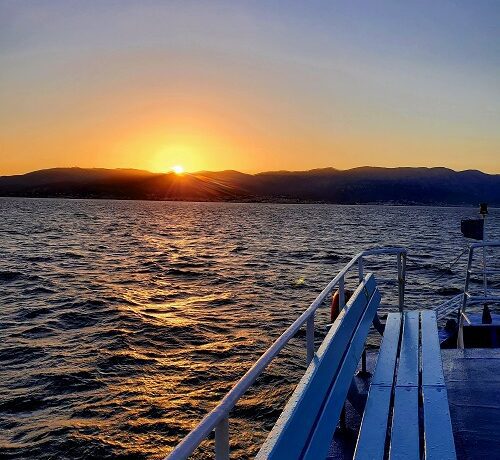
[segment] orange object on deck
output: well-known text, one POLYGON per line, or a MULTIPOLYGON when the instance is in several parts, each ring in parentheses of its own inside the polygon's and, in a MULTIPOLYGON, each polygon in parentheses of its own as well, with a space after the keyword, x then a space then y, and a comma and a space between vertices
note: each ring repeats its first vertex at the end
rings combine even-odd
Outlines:
MULTIPOLYGON (((330 313, 330 321, 333 323, 338 316, 340 312, 340 299, 339 290, 336 290, 332 298, 330 313)), ((352 292, 349 290, 345 290, 344 293, 345 300, 346 304, 347 302, 350 298, 352 296, 352 292)))
POLYGON ((339 303, 340 299, 339 292, 337 289, 332 298, 330 313, 330 321, 333 323, 338 316, 340 312, 339 303))

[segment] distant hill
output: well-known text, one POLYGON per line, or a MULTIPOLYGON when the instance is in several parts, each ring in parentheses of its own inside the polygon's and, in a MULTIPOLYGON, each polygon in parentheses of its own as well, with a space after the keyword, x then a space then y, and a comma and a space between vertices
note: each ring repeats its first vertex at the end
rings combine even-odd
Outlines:
POLYGON ((395 168, 361 167, 348 170, 329 168, 295 172, 285 171, 266 172, 253 175, 230 170, 217 172, 204 171, 191 174, 177 175, 173 173, 162 174, 132 169, 109 169, 59 168, 36 171, 22 175, 0 177, 0 196, 130 199, 205 201, 263 201, 286 202, 323 202, 345 204, 366 204, 373 203, 439 205, 476 205, 483 200, 493 205, 500 205, 500 175, 490 175, 474 170, 456 172, 445 168, 395 168))

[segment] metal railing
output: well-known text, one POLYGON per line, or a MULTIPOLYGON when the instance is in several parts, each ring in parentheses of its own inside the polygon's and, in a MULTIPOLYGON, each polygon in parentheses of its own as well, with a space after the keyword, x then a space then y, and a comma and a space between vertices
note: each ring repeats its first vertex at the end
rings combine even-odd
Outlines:
POLYGON ((500 303, 500 296, 490 295, 488 290, 487 279, 487 275, 500 274, 500 270, 487 269, 486 258, 486 248, 500 248, 500 241, 491 241, 487 242, 475 243, 470 245, 469 250, 468 262, 464 287, 464 291, 461 295, 462 301, 458 310, 458 321, 459 325, 458 334, 458 348, 464 348, 464 340, 463 333, 464 321, 470 324, 469 318, 467 317, 466 310, 468 306, 479 304, 500 303), (470 286, 471 274, 478 272, 472 268, 474 257, 474 251, 478 249, 482 249, 482 268, 479 272, 483 278, 483 295, 472 295, 469 290, 470 286))
POLYGON ((443 320, 452 315, 456 315, 457 310, 459 309, 462 304, 463 298, 463 293, 460 293, 448 300, 440 304, 436 307, 434 309, 436 316, 437 321, 443 320))
POLYGON ((306 361, 308 366, 315 354, 314 342, 315 312, 336 287, 339 292, 339 309, 345 308, 345 276, 353 267, 357 266, 359 283, 363 280, 364 272, 364 258, 377 255, 395 255, 397 259, 398 281, 398 307, 401 312, 404 307, 404 298, 406 267, 406 248, 381 248, 360 252, 347 263, 310 305, 292 324, 267 350, 232 388, 215 408, 204 417, 201 421, 175 448, 165 459, 172 460, 187 459, 206 438, 215 430, 215 460, 229 460, 229 413, 244 394, 271 362, 296 334, 302 326, 306 323, 306 361))

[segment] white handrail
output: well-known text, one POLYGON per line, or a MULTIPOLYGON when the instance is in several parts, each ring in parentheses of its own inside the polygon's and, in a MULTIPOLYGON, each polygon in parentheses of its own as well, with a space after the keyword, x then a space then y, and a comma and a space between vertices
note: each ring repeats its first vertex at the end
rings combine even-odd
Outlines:
POLYGON ((215 429, 216 434, 215 439, 216 460, 229 458, 228 416, 230 412, 238 401, 270 363, 297 333, 302 326, 307 322, 306 341, 308 348, 307 356, 308 364, 314 355, 314 314, 326 298, 339 283, 343 284, 345 275, 358 262, 358 272, 361 280, 363 273, 363 257, 377 255, 396 255, 398 263, 399 305, 400 310, 404 305, 404 292, 406 257, 406 248, 395 248, 381 248, 364 251, 359 253, 351 259, 323 290, 310 305, 292 324, 265 352, 233 387, 216 407, 204 417, 201 421, 175 448, 165 459, 172 460, 182 460, 188 458, 194 451, 210 434, 215 429))

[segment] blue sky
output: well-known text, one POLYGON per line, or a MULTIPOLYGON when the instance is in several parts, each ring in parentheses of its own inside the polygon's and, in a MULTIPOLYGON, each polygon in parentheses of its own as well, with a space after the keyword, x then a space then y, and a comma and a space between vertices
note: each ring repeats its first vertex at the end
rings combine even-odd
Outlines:
POLYGON ((473 1, 405 2, 398 1, 248 2, 8 1, 0 1, 0 175, 54 166, 136 167, 159 170, 181 162, 188 169, 238 169, 251 172, 270 169, 303 169, 332 166, 342 169, 364 165, 393 166, 446 166, 456 169, 476 168, 500 174, 500 27, 500 2, 473 1))

